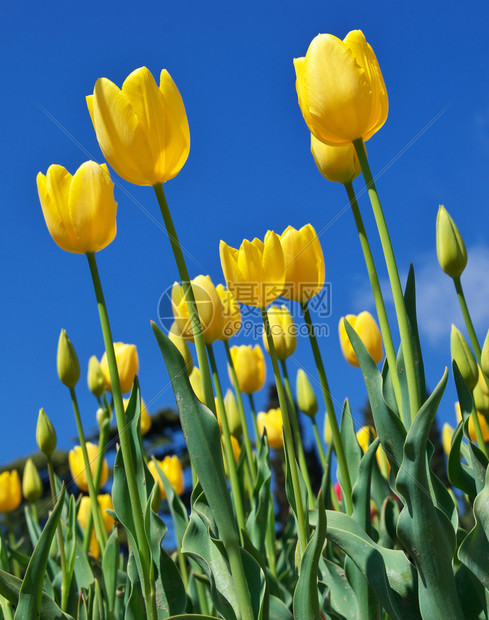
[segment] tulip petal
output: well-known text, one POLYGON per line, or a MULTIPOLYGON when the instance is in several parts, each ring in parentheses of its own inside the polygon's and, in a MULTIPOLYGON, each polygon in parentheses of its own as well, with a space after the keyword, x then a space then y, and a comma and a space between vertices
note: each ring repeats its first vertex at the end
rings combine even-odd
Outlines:
POLYGON ((266 306, 282 294, 285 278, 285 264, 283 252, 280 239, 276 233, 272 232, 266 239, 262 259, 264 279, 266 287, 266 306))

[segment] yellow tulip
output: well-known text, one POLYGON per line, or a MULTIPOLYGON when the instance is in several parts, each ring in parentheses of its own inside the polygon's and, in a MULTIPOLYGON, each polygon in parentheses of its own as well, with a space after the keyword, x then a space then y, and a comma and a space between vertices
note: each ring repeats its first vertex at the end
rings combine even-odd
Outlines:
POLYGON ((269 445, 272 449, 280 449, 283 445, 283 436, 282 432, 283 426, 283 420, 281 410, 278 408, 274 409, 270 409, 268 413, 262 412, 258 413, 257 418, 257 425, 260 436, 264 436, 264 431, 266 428, 269 445))
POLYGON ((304 303, 320 292, 324 284, 325 272, 324 259, 320 243, 315 230, 311 224, 307 224, 298 230, 289 225, 280 236, 280 240, 284 256, 286 270, 284 288, 282 295, 286 298, 304 303))
MULTIPOLYGON (((97 496, 97 500, 99 504, 104 524, 108 533, 113 530, 114 520, 112 516, 107 513, 107 509, 113 510, 113 504, 110 494, 102 494, 97 496)), ((83 529, 87 528, 90 511, 91 502, 89 496, 82 496, 77 515, 77 519, 83 529)), ((94 527, 92 530, 90 544, 90 552, 97 560, 99 556, 99 550, 94 527)))
POLYGON ((438 261, 443 271, 452 278, 460 277, 466 266, 467 262, 467 251, 462 237, 458 229, 453 220, 443 205, 440 205, 437 216, 436 225, 436 245, 438 261))
MULTIPOLYGON (((184 486, 184 480, 183 469, 180 460, 176 455, 171 456, 167 455, 162 461, 156 461, 171 484, 175 492, 179 495, 183 494, 184 486)), ((156 483, 158 483, 162 500, 166 499, 166 495, 163 484, 155 464, 151 459, 148 463, 148 467, 156 483)))
POLYGON ((294 59, 298 100, 305 121, 309 129, 319 140, 331 145, 344 145, 362 137, 365 142, 386 122, 388 111, 388 98, 383 78, 375 55, 360 29, 348 33, 344 40, 328 34, 320 34, 314 38, 309 47, 305 57, 294 59))
POLYGON ((79 380, 80 374, 80 368, 78 358, 74 347, 65 330, 62 329, 59 337, 57 353, 57 370, 60 381, 66 386, 70 388, 74 388, 79 380))
POLYGON ((43 408, 40 408, 36 430, 36 441, 41 452, 48 457, 52 456, 56 448, 57 442, 57 438, 55 430, 51 422, 43 408))
MULTIPOLYGON (((278 360, 284 360, 293 354, 296 348, 297 340, 297 328, 287 307, 283 304, 281 307, 275 306, 271 306, 268 310, 268 316, 270 325, 270 329, 272 336, 278 360)), ((269 354, 269 350, 267 335, 263 331, 263 345, 269 354)))
POLYGON ((454 430, 448 423, 444 423, 442 430, 442 443, 444 451, 447 457, 449 456, 451 448, 451 443, 454 430))
POLYGON ((23 474, 22 483, 22 492, 25 499, 32 502, 40 498, 43 492, 43 486, 37 469, 32 459, 28 459, 26 462, 23 474))
MULTIPOLYGON (((372 442, 377 436, 375 429, 371 426, 363 426, 356 434, 357 440, 363 452, 365 453, 372 442)), ((390 464, 387 458, 383 447, 379 445, 376 452, 376 457, 379 468, 382 474, 387 479, 390 471, 390 464)))
POLYGON ((477 383, 473 390, 474 403, 477 411, 485 415, 489 415, 489 397, 488 388, 484 377, 481 370, 480 366, 478 366, 479 375, 477 383))
MULTIPOLYGON (((240 445, 237 439, 232 435, 230 435, 231 446, 232 448, 234 460, 237 463, 241 454, 241 450, 240 445)), ((227 463, 227 459, 225 458, 224 447, 224 437, 225 436, 221 435, 221 446, 223 459, 224 469, 226 477, 229 477, 229 475, 227 463)))
POLYGON ((190 383, 193 390, 197 398, 205 405, 205 398, 203 386, 200 371, 198 367, 194 366, 189 376, 190 383))
MULTIPOLYGON (((149 414, 143 399, 141 397, 141 402, 140 407, 141 411, 140 422, 141 435, 144 436, 148 433, 151 428, 152 424, 151 416, 149 414)), ((124 409, 126 410, 130 399, 123 399, 124 409)))
POLYGON ((241 326, 241 313, 239 304, 231 292, 221 284, 217 284, 216 290, 221 300, 223 307, 223 314, 224 320, 221 338, 219 339, 224 340, 228 340, 238 332, 241 326))
MULTIPOLYGON (((84 461, 81 446, 75 446, 69 453, 69 466, 72 477, 79 489, 86 492, 88 491, 88 484, 84 461)), ((86 445, 92 478, 95 476, 99 454, 99 449, 97 445, 87 442, 86 445)), ((108 478, 108 467, 107 462, 104 458, 100 480, 100 487, 103 487, 108 478)))
POLYGON ((100 367, 100 363, 95 355, 92 355, 89 360, 88 368, 87 381, 89 389, 96 397, 101 397, 105 390, 105 379, 100 367))
POLYGON ((180 333, 176 321, 174 321, 169 331, 168 336, 172 343, 176 346, 183 358, 186 365, 187 372, 189 376, 192 371, 193 367, 193 361, 191 353, 187 343, 180 333))
POLYGON ((101 150, 110 166, 124 179, 137 185, 148 186, 166 182, 176 176, 186 162, 189 153, 190 143, 189 126, 182 98, 169 73, 165 70, 161 71, 159 88, 147 67, 141 67, 130 74, 124 82, 121 89, 105 77, 98 79, 92 96, 87 96, 87 104, 101 150))
POLYGON ((379 329, 375 320, 369 312, 364 311, 357 316, 351 314, 341 318, 339 324, 339 332, 340 342, 344 357, 352 366, 359 367, 359 363, 345 328, 344 321, 346 320, 355 331, 376 363, 379 363, 383 357, 382 341, 379 329))
POLYGON ((5 513, 15 510, 20 504, 22 500, 22 496, 20 479, 17 470, 13 470, 11 471, 6 471, 0 474, 0 512, 5 513))
POLYGON ((116 234, 116 221, 117 203, 114 199, 113 192, 114 187, 105 164, 100 165, 91 160, 81 165, 73 176, 61 165, 51 165, 48 169, 45 177, 40 171, 37 176, 37 185, 40 202, 47 227, 53 239, 59 247, 68 252, 81 254, 100 251, 112 242, 116 234))
MULTIPOLYGON (((239 415, 237 402, 233 392, 229 389, 228 389, 224 398, 224 405, 226 418, 230 434, 238 439, 242 434, 242 430, 241 421, 239 415)), ((221 418, 222 414, 218 399, 215 399, 216 405, 217 420, 221 428, 222 428, 221 418)))
POLYGON ((361 172, 361 170, 354 146, 351 143, 344 146, 330 146, 320 141, 311 133, 311 151, 318 168, 323 177, 332 182, 344 184, 352 182, 361 172))
POLYGON ((227 245, 224 241, 220 241, 220 259, 227 286, 236 299, 242 303, 260 308, 264 308, 282 294, 285 277, 285 268, 284 257, 279 237, 269 230, 263 242, 256 238, 251 242, 245 239, 238 250, 227 245))
MULTIPOLYGON (((219 296, 209 276, 199 275, 191 281, 192 287, 201 324, 204 340, 207 345, 222 337, 224 319, 224 310, 219 296)), ((172 290, 172 307, 175 320, 178 329, 182 337, 193 342, 193 333, 189 315, 189 312, 182 285, 175 281, 172 290)))
POLYGON ((298 408, 313 420, 318 410, 318 404, 314 390, 306 374, 302 368, 300 368, 297 373, 296 382, 296 391, 298 408))
MULTIPOLYGON (((120 383, 122 393, 131 391, 135 377, 139 369, 139 361, 136 346, 118 342, 114 344, 114 348, 120 383)), ((111 383, 109 369, 106 352, 104 353, 100 362, 100 367, 104 376, 107 390, 112 392, 112 388, 111 383)))
POLYGON ((327 445, 329 446, 332 441, 332 431, 330 422, 328 414, 326 413, 324 418, 324 422, 323 433, 324 439, 327 445))
MULTIPOLYGON (((484 442, 489 442, 489 426, 485 417, 481 413, 477 412, 477 416, 479 421, 483 439, 484 442)), ((473 421, 472 414, 469 418, 468 429, 471 440, 475 443, 477 443, 477 438, 473 421)), ((457 422, 460 422, 462 419, 460 405, 457 401, 455 404, 455 409, 457 422)))
POLYGON ((253 347, 250 345, 233 346, 230 350, 233 363, 236 373, 240 391, 249 394, 260 390, 264 386, 266 375, 266 368, 265 361, 262 349, 257 344, 253 347))

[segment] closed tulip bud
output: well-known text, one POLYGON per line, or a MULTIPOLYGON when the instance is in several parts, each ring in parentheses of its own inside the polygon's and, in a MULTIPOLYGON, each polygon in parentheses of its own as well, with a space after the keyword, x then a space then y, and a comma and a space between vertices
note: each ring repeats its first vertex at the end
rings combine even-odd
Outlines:
MULTIPOLYGON (((148 433, 151 428, 152 424, 151 416, 149 414, 143 399, 141 398, 140 408, 141 410, 141 414, 140 425, 141 435, 144 436, 148 433)), ((126 410, 130 399, 123 399, 124 409, 126 410)))
MULTIPOLYGON (((75 446, 69 453, 69 467, 73 480, 80 490, 87 492, 88 490, 88 485, 86 471, 81 446, 75 446)), ((97 462, 100 457, 99 449, 97 445, 87 442, 86 447, 92 476, 94 478, 97 466, 97 462)), ((107 462, 104 458, 100 480, 100 487, 103 487, 108 478, 108 467, 107 462)))
POLYGON ((107 410, 103 408, 98 408, 96 414, 97 424, 99 428, 99 431, 102 431, 103 426, 107 423, 111 424, 110 423, 112 420, 113 414, 112 410, 109 405, 109 409, 107 410))
POLYGON ((300 368, 297 373, 296 384, 297 403, 300 410, 313 419, 318 411, 318 404, 314 390, 305 372, 300 368))
POLYGON ((20 504, 22 500, 22 496, 20 479, 17 470, 13 470, 11 471, 6 471, 0 474, 0 512, 7 513, 16 509, 20 504))
POLYGON ((467 342, 459 330, 452 324, 451 331, 451 357, 457 364, 459 370, 468 388, 472 391, 477 384, 479 375, 477 362, 467 342))
POLYGON ((105 379, 101 369, 100 364, 97 358, 94 355, 90 357, 88 367, 87 381, 89 389, 95 397, 101 397, 105 390, 105 379))
POLYGON ((23 474, 22 483, 22 491, 24 498, 31 502, 35 501, 41 497, 43 493, 43 486, 37 469, 32 459, 28 459, 26 462, 23 474))
POLYGON ((361 169, 354 146, 351 143, 344 146, 330 146, 320 141, 311 133, 311 151, 318 168, 323 177, 330 181, 343 184, 350 183, 361 173, 361 169))
MULTIPOLYGON (((223 308, 220 298, 209 276, 199 275, 191 281, 197 309, 199 316, 204 340, 207 345, 222 337, 223 323, 224 323, 223 308)), ((172 308, 178 330, 182 337, 193 342, 193 332, 189 312, 182 285, 175 282, 172 289, 172 308)))
MULTIPOLYGON (((113 510, 113 504, 110 494, 101 494, 96 497, 100 507, 104 525, 108 533, 113 530, 114 519, 106 510, 113 510)), ((77 515, 77 519, 82 528, 86 530, 88 523, 91 506, 91 501, 89 496, 83 496, 81 499, 77 515)), ((99 550, 94 527, 92 531, 90 543, 90 552, 97 560, 99 556, 99 550)))
MULTIPOLYGON (((159 466, 169 481, 175 492, 180 496, 184 490, 184 480, 183 469, 179 458, 175 455, 170 456, 168 455, 162 460, 157 462, 159 466)), ((162 500, 166 499, 166 495, 163 483, 159 475, 158 471, 154 462, 151 459, 148 463, 148 468, 154 479, 158 483, 162 500)))
POLYGON ((169 331, 168 336, 172 343, 176 346, 183 358, 186 366, 187 372, 189 376, 192 371, 193 367, 193 362, 191 353, 187 343, 183 337, 178 329, 176 321, 174 321, 169 331))
POLYGON ((488 388, 484 377, 480 368, 478 366, 479 373, 478 380, 477 384, 473 390, 473 394, 474 402, 476 410, 485 415, 489 415, 489 399, 488 388))
MULTIPOLYGON (((224 406, 230 434, 238 439, 242 433, 242 428, 238 410, 238 406, 233 392, 229 389, 228 389, 224 398, 224 406)), ((216 399, 216 410, 219 424, 221 425, 221 421, 222 412, 216 399)))
POLYGON ((356 434, 357 440, 364 454, 366 452, 369 446, 376 437, 377 436, 375 430, 372 426, 363 426, 356 434))
MULTIPOLYGON (((284 360, 293 354, 296 348, 297 340, 297 328, 287 307, 283 305, 281 307, 275 306, 271 306, 268 310, 268 316, 270 325, 270 329, 272 336, 278 360, 284 360)), ((269 350, 267 334, 263 331, 263 345, 269 354, 269 350)))
POLYGON ((467 263, 467 254, 464 242, 457 227, 443 205, 440 205, 437 216, 436 227, 436 244, 438 260, 441 267, 446 274, 453 278, 457 278, 461 275, 465 268, 467 263))
POLYGON ((327 445, 330 445, 332 441, 332 432, 331 425, 330 423, 328 414, 326 413, 325 415, 323 433, 324 439, 327 445))
POLYGON ((343 41, 332 35, 320 34, 314 38, 309 47, 305 57, 294 59, 298 100, 305 121, 309 129, 319 140, 331 145, 344 145, 360 138, 366 141, 386 122, 388 111, 388 97, 378 62, 371 47, 359 29, 348 33, 343 41))
POLYGON ((205 398, 204 391, 200 371, 195 365, 192 371, 189 376, 190 383, 193 390, 196 396, 200 401, 201 403, 205 404, 205 398))
POLYGON ((320 292, 324 285, 325 271, 323 252, 315 230, 311 224, 307 224, 298 230, 291 226, 287 227, 280 236, 280 241, 285 259, 285 282, 282 294, 285 298, 304 303, 320 292))
MULTIPOLYGON (((483 440, 485 442, 489 442, 489 426, 485 417, 481 413, 477 412, 477 415, 482 434, 483 440)), ((473 442, 477 443, 477 437, 473 420, 471 415, 469 419, 468 429, 470 438, 473 442)), ((460 405, 457 401, 455 404, 455 409, 457 422, 460 422, 462 418, 460 409, 460 405)))
POLYGON ((449 456, 451 448, 451 443, 454 430, 448 423, 444 423, 442 430, 442 443, 444 451, 447 457, 449 456))
MULTIPOLYGON (((132 388, 135 376, 137 375, 139 368, 139 361, 136 346, 117 342, 114 346, 117 367, 119 376, 121 391, 124 393, 130 392, 132 388)), ((100 367, 104 376, 107 391, 112 392, 112 386, 111 382, 108 362, 106 353, 104 353, 100 362, 100 367)))
POLYGON ((65 251, 81 254, 99 251, 111 243, 116 236, 116 217, 117 205, 113 195, 114 187, 105 164, 100 165, 90 160, 81 165, 73 176, 61 165, 50 165, 45 177, 41 172, 37 176, 37 187, 43 213, 47 227, 54 241, 65 251))
POLYGON ((189 153, 190 141, 188 122, 182 98, 169 73, 165 70, 161 71, 159 88, 147 67, 141 67, 132 72, 126 79, 120 89, 108 79, 102 78, 97 80, 92 96, 87 96, 87 104, 102 153, 112 168, 123 178, 129 182, 143 186, 152 186, 159 182, 163 183, 175 177, 186 162, 189 153))
POLYGON ((73 346, 64 329, 62 329, 59 337, 57 353, 57 370, 60 381, 66 386, 70 388, 74 388, 79 380, 80 374, 80 368, 77 356, 73 346))
POLYGON ((263 242, 255 237, 252 242, 244 240, 239 249, 232 248, 223 241, 220 242, 220 254, 221 264, 228 289, 239 302, 256 307, 264 308, 282 294, 285 277, 285 268, 284 257, 279 237, 274 232, 268 231, 263 242))
POLYGON ((348 321, 349 325, 353 328, 369 352, 375 363, 379 363, 383 357, 382 341, 379 329, 375 320, 369 312, 365 311, 356 316, 352 314, 341 318, 339 324, 339 334, 340 342, 343 354, 348 363, 353 366, 359 367, 359 363, 345 328, 344 321, 348 321))
POLYGON ((241 326, 241 313, 239 304, 232 293, 221 284, 217 284, 216 290, 221 300, 223 307, 223 317, 224 319, 222 331, 221 340, 228 340, 238 332, 241 326))
POLYGON ((482 348, 481 355, 481 368, 483 373, 489 378, 489 329, 488 331, 482 348))
POLYGON ((50 457, 55 451, 57 443, 57 438, 56 433, 52 424, 48 417, 41 407, 39 413, 36 431, 36 439, 39 449, 45 456, 50 457))
POLYGON ((233 346, 230 350, 234 368, 236 372, 239 387, 240 391, 249 394, 260 390, 264 386, 266 375, 266 370, 265 361, 262 349, 256 344, 254 348, 250 345, 233 346))
POLYGON ((257 425, 260 436, 264 436, 264 432, 266 429, 269 444, 272 449, 280 449, 283 445, 283 420, 280 408, 270 409, 268 413, 262 412, 258 413, 257 418, 257 425))

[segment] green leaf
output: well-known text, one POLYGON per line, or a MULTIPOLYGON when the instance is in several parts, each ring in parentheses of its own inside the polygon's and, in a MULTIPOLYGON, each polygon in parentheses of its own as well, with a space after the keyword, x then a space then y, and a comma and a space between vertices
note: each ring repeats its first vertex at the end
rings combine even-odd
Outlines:
POLYGON ((252 544, 257 549, 263 554, 265 554, 265 542, 267 527, 269 527, 270 503, 272 499, 270 488, 271 475, 268 440, 265 432, 260 448, 257 465, 257 478, 254 486, 252 498, 252 508, 246 520, 246 530, 252 544))
POLYGON ((326 586, 325 599, 323 606, 324 611, 328 613, 333 617, 343 620, 357 620, 361 617, 359 610, 356 596, 347 579, 343 568, 324 558, 320 558, 319 567, 321 574, 321 585, 326 586))
MULTIPOLYGON (((31 511, 30 506, 26 505, 24 511, 25 516, 26 520, 27 529, 32 546, 35 547, 38 541, 41 534, 41 530, 38 523, 34 518, 31 511)), ((59 570, 58 566, 54 560, 49 556, 47 567, 47 574, 51 582, 53 581, 59 570)))
MULTIPOLYGON (((447 470, 450 483, 455 487, 467 494, 472 503, 477 493, 472 468, 466 465, 461 462, 462 442, 464 436, 463 419, 458 425, 453 434, 450 451, 448 458, 448 466, 447 470)), ((471 458, 467 453, 467 461, 471 458)))
MULTIPOLYGON (((352 488, 357 478, 359 465, 362 458, 362 451, 357 441, 353 418, 351 412, 348 399, 345 399, 343 406, 340 425, 340 432, 346 460, 346 461, 352 488)), ((341 478, 340 471, 338 468, 338 479, 341 484, 341 478)))
POLYGON ((169 481, 164 472, 159 465, 157 459, 152 458, 159 476, 164 486, 167 501, 169 510, 172 517, 178 546, 180 547, 182 542, 185 531, 188 524, 188 518, 187 509, 169 481))
POLYGON ((117 581, 119 550, 119 542, 117 530, 114 528, 107 542, 102 559, 102 574, 107 605, 109 612, 113 612, 115 604, 117 581))

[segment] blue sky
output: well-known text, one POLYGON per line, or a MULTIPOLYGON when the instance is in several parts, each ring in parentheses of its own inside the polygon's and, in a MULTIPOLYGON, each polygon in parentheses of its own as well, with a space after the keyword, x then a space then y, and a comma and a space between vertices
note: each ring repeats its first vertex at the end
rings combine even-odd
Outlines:
MULTIPOLYGON (((326 320, 331 335, 320 342, 336 407, 349 395, 355 421, 366 395, 359 372, 345 363, 336 337, 339 317, 373 307, 354 222, 348 210, 335 219, 347 204, 344 188, 326 182, 318 172, 309 151, 309 136, 297 103, 292 57, 304 55, 312 38, 321 31, 344 37, 350 29, 361 28, 377 54, 389 94, 390 110, 386 125, 366 144, 374 174, 382 173, 377 183, 401 273, 413 262, 419 281, 419 319, 428 383, 433 388, 449 361, 450 322, 463 327, 451 283, 437 265, 435 247, 435 222, 438 204, 443 203, 458 224, 469 250, 469 265, 462 279, 481 340, 489 324, 489 255, 486 183, 489 160, 489 58, 487 42, 488 3, 430 2, 295 2, 278 0, 235 2, 191 0, 171 3, 148 3, 137 9, 128 2, 11 3, 4 8, 0 31, 4 93, 0 103, 3 121, 1 160, 4 220, 0 232, 3 301, 1 309, 2 432, 0 436, 0 464, 36 451, 35 429, 39 407, 44 407, 58 431, 59 448, 70 449, 76 430, 67 390, 57 381, 56 350, 60 328, 65 328, 76 348, 83 371, 78 393, 86 431, 95 428, 95 402, 83 380, 89 356, 103 354, 103 344, 86 258, 60 251, 47 232, 37 196, 35 176, 57 162, 73 173, 86 159, 102 160, 84 100, 102 75, 119 85, 134 68, 145 65, 156 75, 166 67, 180 89, 190 122, 191 154, 181 173, 164 187, 182 243, 194 258, 188 265, 191 276, 207 272, 216 284, 223 280, 218 251, 219 239, 237 247, 243 238, 263 237, 268 228, 281 232, 289 224, 298 228, 309 221, 319 231, 332 293, 332 315, 326 320)), ((118 237, 98 257, 115 339, 138 345, 142 393, 150 412, 173 403, 172 390, 148 321, 157 317, 158 299, 178 276, 152 189, 131 186, 114 175, 118 213, 118 237)), ((383 279, 385 274, 366 195, 360 201, 383 279)), ((295 360, 311 372, 314 368, 308 341, 300 340, 295 360)), ((440 409, 439 420, 454 421, 452 381, 440 409)), ((224 370, 224 354, 218 342, 216 352, 224 370)), ((264 405, 265 391, 257 395, 258 407, 264 405)), ((293 376, 298 366, 292 360, 288 366, 293 376)), ((359 193, 363 184, 359 178, 354 185, 359 193)))

